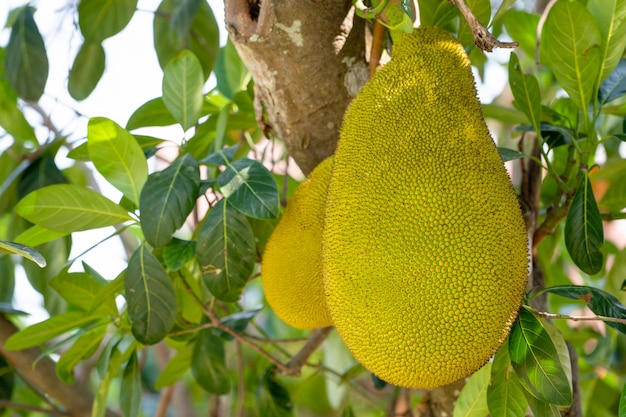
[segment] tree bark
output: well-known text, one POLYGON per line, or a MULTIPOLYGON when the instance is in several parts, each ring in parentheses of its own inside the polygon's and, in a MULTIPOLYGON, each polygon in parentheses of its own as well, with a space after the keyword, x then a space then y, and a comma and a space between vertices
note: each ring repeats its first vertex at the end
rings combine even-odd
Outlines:
MULTIPOLYGON (((79 384, 70 385, 63 382, 56 376, 55 363, 46 355, 38 360, 42 353, 39 348, 32 348, 24 350, 10 351, 4 348, 6 340, 19 330, 4 315, 0 315, 0 354, 16 369, 34 386, 60 404, 74 417, 90 417, 94 398, 87 386, 79 384)), ((111 411, 107 410, 106 417, 118 417, 111 411)))
POLYGON ((274 135, 285 143, 288 152, 306 175, 320 162, 335 151, 344 112, 351 99, 368 78, 368 69, 364 59, 365 53, 364 23, 362 19, 352 19, 351 0, 225 0, 225 19, 230 38, 254 78, 257 109, 257 118, 267 134, 274 135))

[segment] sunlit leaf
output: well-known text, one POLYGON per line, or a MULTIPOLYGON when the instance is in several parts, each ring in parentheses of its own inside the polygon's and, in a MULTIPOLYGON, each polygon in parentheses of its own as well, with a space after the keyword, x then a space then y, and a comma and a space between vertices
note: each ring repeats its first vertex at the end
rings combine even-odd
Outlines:
POLYGON ((142 386, 141 371, 136 352, 133 352, 124 369, 120 387, 120 408, 124 417, 135 417, 139 415, 140 407, 142 396, 142 386))
POLYGON ((494 358, 491 370, 491 382, 487 390, 487 401, 489 412, 492 417, 525 417, 528 404, 521 385, 512 369, 507 347, 506 343, 503 348, 499 349, 494 358))
POLYGON ((278 217, 279 209, 279 196, 276 183, 272 175, 260 162, 246 158, 242 158, 231 164, 227 163, 227 168, 217 178, 218 184, 224 196, 235 209, 248 216, 263 219, 272 219, 278 217))
POLYGON ((186 130, 195 125, 200 117, 203 101, 203 94, 202 90, 204 82, 201 65, 199 61, 191 51, 183 51, 169 62, 164 69, 164 75, 162 84, 163 96, 163 102, 178 123, 186 130))
POLYGON ((538 399, 561 406, 569 406, 572 401, 572 393, 566 373, 558 357, 558 353, 552 340, 539 319, 525 307, 521 308, 519 317, 514 324, 509 337, 509 354, 513 368, 523 387, 538 399))
POLYGON ((133 336, 142 344, 150 345, 158 342, 164 338, 173 326, 176 315, 176 295, 170 278, 159 262, 145 245, 137 249, 128 262, 128 268, 125 275, 125 293, 128 306, 128 313, 131 323, 133 336))
MULTIPOLYGON (((50 281, 50 286, 56 290, 66 301, 86 312, 90 311, 97 295, 103 289, 105 285, 92 277, 91 275, 85 272, 72 272, 62 271, 50 281)), ((117 315, 118 311, 114 300, 111 299, 101 305, 103 306, 98 311, 101 313, 113 316, 117 315)))
POLYGON ((600 30, 602 42, 601 43, 601 53, 602 61, 597 84, 603 81, 614 69, 618 63, 626 46, 626 0, 589 0, 587 3, 587 8, 595 20, 600 30))
POLYGON ((85 332, 76 339, 73 344, 64 351, 57 362, 56 367, 57 376, 66 383, 71 384, 75 381, 73 373, 74 368, 79 362, 92 356, 100 346, 105 335, 107 328, 104 323, 85 332))
POLYGON ((518 57, 515 53, 511 53, 509 64, 509 81, 511 90, 515 99, 512 104, 525 114, 537 132, 540 130, 541 116, 541 95, 537 79, 531 74, 524 74, 520 66, 518 57))
MULTIPOLYGON (((0 79, 0 126, 11 136, 15 139, 17 143, 22 143, 29 141, 36 144, 37 140, 33 127, 29 124, 19 106, 18 105, 17 96, 15 92, 11 87, 6 79, 0 79)), ((0 50, 0 62, 4 62, 3 51, 0 50)))
POLYGON ((32 261, 42 268, 46 266, 46 261, 44 257, 38 252, 30 247, 15 242, 11 242, 0 240, 0 254, 16 254, 21 256, 32 261))
POLYGON ((22 199, 15 208, 17 213, 31 222, 51 230, 70 233, 77 231, 97 228, 119 224, 132 219, 126 210, 95 191, 81 186, 61 184, 49 186, 33 192, 22 199))
POLYGON ((97 85, 103 74, 105 69, 105 51, 101 44, 102 43, 86 40, 81 46, 75 58, 71 69, 69 73, 68 84, 68 90, 71 96, 77 100, 82 100, 88 97, 93 91, 97 85))
POLYGON ((192 358, 191 367, 194 378, 203 389, 212 394, 219 395, 227 394, 230 390, 230 380, 228 370, 225 363, 224 343, 218 336, 214 335, 211 329, 205 329, 200 331, 196 340, 193 351, 192 358))
POLYGON ((283 385, 278 380, 272 368, 265 370, 261 378, 259 386, 256 393, 257 406, 260 414, 266 417, 289 417, 293 416, 293 405, 289 393, 283 385))
POLYGON ((253 232, 245 216, 235 210, 224 200, 220 200, 210 211, 198 236, 196 247, 196 255, 202 270, 204 282, 213 295, 221 300, 229 302, 238 300, 252 272, 255 261, 255 249, 253 232))
POLYGON ((18 95, 25 100, 36 102, 43 95, 48 75, 49 65, 44 42, 33 17, 34 9, 28 5, 19 10, 11 31, 9 41, 6 47, 5 60, 5 73, 11 85, 18 95))
POLYGON ((464 386, 459 395, 454 408, 453 417, 484 417, 489 413, 487 402, 487 392, 490 381, 492 364, 488 363, 472 375, 464 386))
POLYGON ((99 172, 113 185, 123 193, 125 197, 137 205, 139 204, 139 195, 148 177, 148 168, 146 159, 141 148, 133 136, 110 119, 98 117, 89 120, 88 127, 88 148, 91 160, 99 172))
POLYGON ((136 9, 138 0, 81 0, 78 5, 78 11, 79 25, 84 38, 95 42, 100 42, 107 38, 112 36, 124 29, 132 17, 136 9))
POLYGON ((160 97, 148 101, 140 106, 130 117, 126 126, 126 130, 132 130, 143 127, 150 126, 167 126, 175 124, 176 120, 172 115, 165 105, 162 98, 160 97))
POLYGON ((139 202, 141 225, 146 240, 153 246, 158 248, 164 246, 171 240, 174 233, 181 227, 192 210, 197 199, 200 182, 200 176, 198 164, 191 155, 187 154, 180 157, 164 170, 151 174, 142 191, 139 202))
POLYGON ((15 238, 15 242, 24 245, 32 247, 38 246, 44 243, 66 236, 69 233, 63 232, 59 232, 47 229, 38 225, 34 225, 28 229, 23 232, 15 238))
POLYGON ((604 236, 602 222, 600 215, 588 175, 585 174, 582 181, 577 190, 571 205, 565 224, 565 242, 567 249, 575 264, 582 270, 591 275, 598 273, 603 268, 603 262, 602 246, 604 242, 604 236))

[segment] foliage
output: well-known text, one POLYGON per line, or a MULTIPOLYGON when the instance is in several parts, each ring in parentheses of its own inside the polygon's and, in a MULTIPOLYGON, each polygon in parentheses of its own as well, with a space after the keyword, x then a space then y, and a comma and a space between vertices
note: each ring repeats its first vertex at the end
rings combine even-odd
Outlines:
MULTIPOLYGON (((43 130, 34 114, 55 111, 40 106, 50 68, 56 65, 37 26, 38 12, 29 5, 12 10, 5 31, 8 41, 0 49, 0 211, 0 311, 19 323, 22 313, 12 307, 15 271, 22 270, 35 290, 42 294, 50 318, 28 326, 5 342, 5 349, 43 348, 43 355, 55 353, 58 379, 73 384, 76 366, 92 373, 88 383, 95 395, 93 415, 104 415, 107 407, 120 410, 124 416, 148 415, 150 395, 179 383, 193 394, 193 406, 201 410, 209 400, 230 414, 270 416, 311 415, 381 415, 400 390, 370 377, 335 337, 329 337, 323 348, 293 365, 307 343, 324 338, 327 332, 303 332, 283 324, 263 302, 258 269, 266 242, 280 214, 280 201, 290 196, 289 180, 260 154, 270 146, 256 122, 252 80, 232 43, 219 38, 219 29, 211 7, 205 0, 163 0, 154 14, 154 48, 163 73, 162 91, 130 114, 126 126, 94 113, 84 131, 62 133, 48 122, 43 130), (74 233, 102 228, 123 244, 128 256, 126 268, 114 279, 106 280, 77 254, 74 233), (171 352, 171 359, 158 367, 153 359, 160 346, 171 352), (102 183, 117 190, 113 195, 98 191, 102 183), (163 140, 166 126, 178 136, 163 140), (177 155, 168 159, 166 151, 173 149, 177 155)), ((522 185, 522 193, 529 190, 540 204, 532 250, 537 267, 544 273, 545 286, 531 290, 508 339, 492 361, 469 379, 459 396, 454 416, 524 416, 529 408, 536 417, 557 415, 572 403, 574 386, 580 389, 583 415, 626 416, 625 373, 626 313, 623 290, 626 264, 623 236, 615 232, 626 207, 625 156, 626 121, 626 0, 558 0, 550 9, 540 32, 538 14, 511 0, 503 0, 493 11, 489 0, 467 1, 474 13, 500 37, 509 36, 520 44, 504 64, 475 48, 470 29, 451 4, 437 0, 419 0, 420 21, 444 27, 460 36, 480 74, 492 65, 507 70, 512 103, 505 93, 483 107, 504 158, 525 172, 538 163, 546 175, 534 186, 522 185), (529 306, 546 296, 548 313, 529 306), (578 356, 577 367, 571 367, 569 345, 578 356)), ((68 94, 76 100, 84 100, 98 87, 107 59, 102 43, 122 31, 137 12, 137 0, 81 0, 73 12, 83 40, 68 71, 68 94)), ((35 395, 21 374, 0 356, 0 399, 46 407, 49 401, 35 395)), ((414 13, 406 1, 375 1, 372 8, 357 0, 360 15, 379 18, 399 36, 414 13)), ((408 393, 415 408, 426 398, 416 391, 408 393)), ((102 241, 90 243, 89 252, 101 251, 102 241)))

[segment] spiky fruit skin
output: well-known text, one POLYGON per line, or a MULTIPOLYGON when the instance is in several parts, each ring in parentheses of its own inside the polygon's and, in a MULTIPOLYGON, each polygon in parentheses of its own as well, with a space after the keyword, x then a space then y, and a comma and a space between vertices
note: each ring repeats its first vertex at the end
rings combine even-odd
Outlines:
POLYGON ((321 238, 327 191, 332 163, 332 156, 319 164, 305 181, 300 184, 292 196, 279 222, 268 241, 263 257, 261 277, 266 299, 278 317, 291 326, 302 329, 320 328, 333 325, 325 303, 321 266, 321 238))
POLYGON ((390 62, 371 79, 353 101, 346 113, 329 186, 323 238, 323 272, 327 304, 338 333, 357 360, 381 379, 393 384, 413 388, 431 388, 451 383, 471 374, 485 364, 506 338, 520 306, 528 273, 527 235, 515 192, 483 118, 468 58, 457 40, 440 28, 419 28, 398 40, 390 62))

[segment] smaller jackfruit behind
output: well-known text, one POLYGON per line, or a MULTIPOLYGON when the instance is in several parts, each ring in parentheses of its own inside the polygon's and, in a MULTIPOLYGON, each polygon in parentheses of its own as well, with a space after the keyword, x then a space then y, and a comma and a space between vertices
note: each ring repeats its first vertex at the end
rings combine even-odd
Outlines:
POLYGON ((325 303, 321 265, 321 242, 327 190, 332 166, 332 156, 320 163, 305 181, 299 185, 290 200, 266 247, 263 257, 261 276, 265 297, 277 316, 291 326, 302 329, 311 329, 333 325, 325 303))

